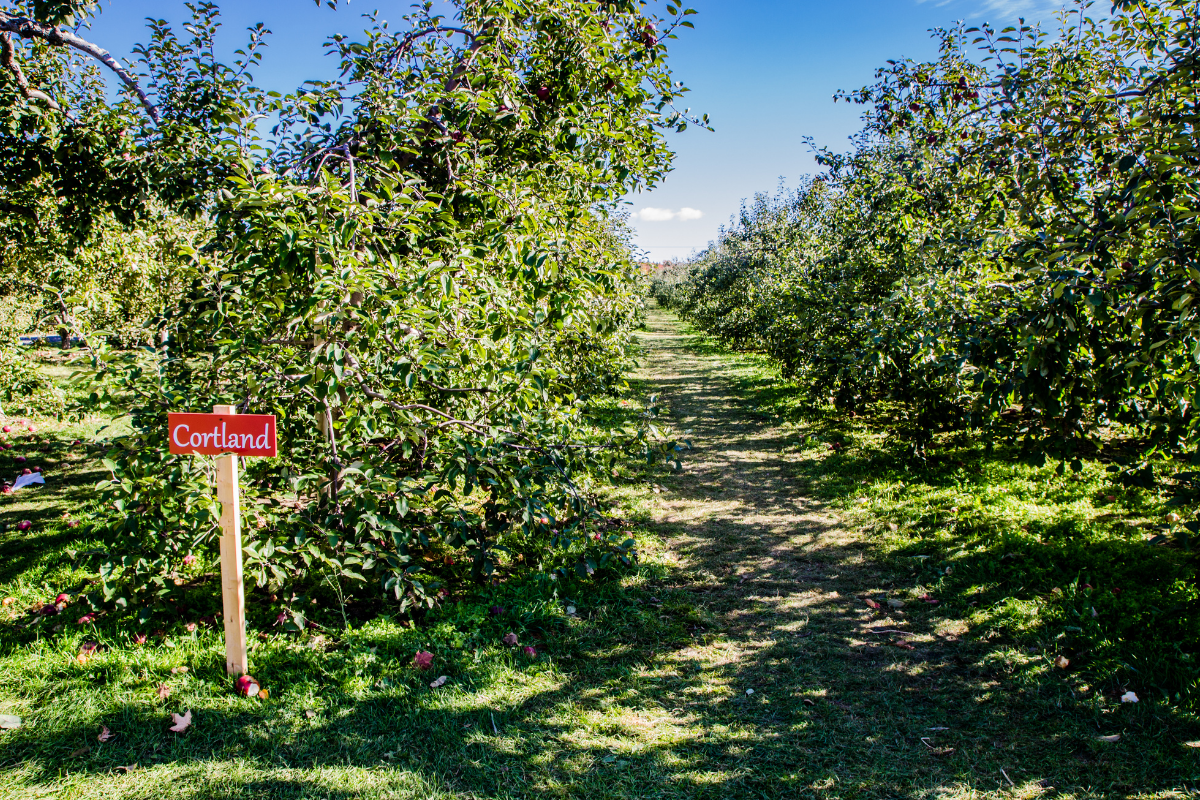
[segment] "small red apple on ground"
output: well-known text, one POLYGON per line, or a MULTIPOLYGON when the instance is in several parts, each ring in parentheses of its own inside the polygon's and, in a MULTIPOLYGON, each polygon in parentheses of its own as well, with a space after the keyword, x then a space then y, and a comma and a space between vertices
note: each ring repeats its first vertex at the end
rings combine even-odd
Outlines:
POLYGON ((18 464, 22 464, 26 462, 26 460, 27 460, 25 456, 17 456, 15 460, 18 464))
POLYGON ((64 593, 61 593, 55 598, 54 603, 56 604, 60 604, 64 605, 70 603, 70 596, 64 593))
POLYGON ((5 425, 1 430, 5 433, 9 433, 12 431, 12 427, 8 425, 5 425))
POLYGON ((517 646, 518 642, 518 636, 514 633, 510 632, 503 637, 502 640, 503 643, 508 646, 513 647, 517 646))
POLYGON ((532 658, 537 656, 536 649, 532 646, 525 646, 523 649, 524 654, 528 657, 532 658))
POLYGON ((17 530, 22 532, 27 531, 32 527, 31 521, 24 520, 17 523, 17 530))
POLYGON ((261 689, 257 681, 252 677, 248 675, 241 675, 235 682, 235 687, 239 694, 246 697, 250 697, 258 695, 261 689))

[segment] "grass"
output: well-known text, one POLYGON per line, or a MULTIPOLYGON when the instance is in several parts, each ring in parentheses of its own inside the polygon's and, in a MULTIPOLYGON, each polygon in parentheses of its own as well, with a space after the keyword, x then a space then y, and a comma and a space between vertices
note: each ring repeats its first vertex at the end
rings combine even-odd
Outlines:
POLYGON ((67 613, 27 628, 29 605, 75 589, 88 573, 70 556, 98 544, 78 538, 67 522, 91 502, 88 488, 101 477, 91 452, 66 443, 96 437, 103 420, 47 430, 40 458, 50 485, 0 501, 0 596, 16 598, 0 611, 0 713, 22 716, 22 728, 0 731, 0 796, 6 798, 448 798, 1185 797, 1200 778, 1200 727, 1191 709, 1186 639, 1177 652, 1160 652, 1173 598, 1186 605, 1195 584, 1186 554, 1144 542, 1164 511, 1163 496, 1108 487, 1094 464, 1078 480, 1020 465, 944 437, 933 466, 909 464, 876 419, 844 420, 815 407, 757 357, 729 354, 659 313, 652 315, 638 393, 660 392, 676 434, 696 444, 678 474, 626 466, 610 494, 611 512, 639 537, 642 564, 619 579, 600 584, 515 583, 492 586, 434 613, 419 626, 385 617, 351 628, 281 634, 261 623, 252 632, 252 672, 270 692, 267 700, 237 698, 224 674, 221 638, 207 626, 186 629, 201 607, 163 623, 163 635, 139 646, 121 628, 79 624, 67 613), (508 631, 537 648, 533 658, 498 641, 508 631), (435 653, 433 669, 420 673, 410 662, 418 649, 435 653), (193 712, 190 730, 171 733, 171 713, 193 712), (1117 691, 1133 688, 1143 702, 1121 704, 1117 691), (36 523, 26 535, 13 530, 19 518, 36 523), (80 663, 81 647, 90 640, 100 647, 80 663), (1124 628, 1111 619, 1134 613, 1124 628))

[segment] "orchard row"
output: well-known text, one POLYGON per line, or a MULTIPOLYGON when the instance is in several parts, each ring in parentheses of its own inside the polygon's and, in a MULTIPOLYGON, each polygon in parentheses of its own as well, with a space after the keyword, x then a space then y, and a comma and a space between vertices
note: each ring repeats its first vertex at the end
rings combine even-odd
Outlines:
POLYGON ((1200 437, 1196 408, 1200 360, 1200 252, 1200 145, 1196 141, 1199 25, 1195 4, 1173 0, 1154 4, 1119 2, 1108 17, 1090 2, 1069 6, 1054 31, 1028 26, 939 30, 940 56, 931 62, 889 61, 872 85, 838 97, 865 106, 865 126, 850 153, 819 152, 824 171, 790 194, 757 198, 701 257, 666 273, 656 283, 656 296, 703 329, 739 346, 769 353, 791 374, 848 412, 879 402, 893 402, 896 426, 920 454, 939 428, 960 427, 1015 441, 1027 457, 1056 459, 1064 470, 1107 447, 1118 433, 1136 444, 1113 453, 1126 480, 1146 481, 1166 462, 1191 463, 1200 437))

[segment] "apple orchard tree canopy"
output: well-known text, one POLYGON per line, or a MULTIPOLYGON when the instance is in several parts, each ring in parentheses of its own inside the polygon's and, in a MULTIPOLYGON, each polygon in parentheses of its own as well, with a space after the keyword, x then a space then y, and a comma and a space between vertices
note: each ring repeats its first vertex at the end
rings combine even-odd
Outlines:
MULTIPOLYGON (((666 67, 667 45, 692 12, 672 4, 606 0, 457 0, 443 16, 426 3, 392 24, 369 16, 364 34, 330 38, 341 74, 280 97, 254 86, 270 33, 257 25, 230 65, 214 58, 220 9, 199 3, 184 34, 153 20, 133 70, 121 66, 65 27, 92 12, 87 4, 0 3, 6 67, 0 70, 4 115, 29 133, 5 144, 41 162, 33 196, 7 184, 3 195, 28 204, 72 204, 80 238, 87 239, 87 215, 105 211, 135 222, 154 202, 201 221, 203 236, 180 248, 188 264, 185 286, 146 323, 171 345, 134 355, 97 346, 94 402, 101 406, 135 396, 134 433, 116 441, 107 458, 106 509, 92 523, 112 534, 99 600, 150 610, 172 591, 163 577, 192 549, 214 546, 217 515, 206 460, 172 454, 166 413, 231 405, 278 416, 278 456, 246 462, 242 491, 258 522, 246 535, 246 575, 261 587, 302 587, 320 572, 374 586, 402 604, 431 603, 454 582, 522 568, 561 578, 615 567, 635 557, 630 540, 585 537, 583 527, 596 510, 591 488, 623 453, 654 459, 675 452, 646 418, 605 426, 587 412, 591 399, 618 388, 641 293, 621 223, 610 211, 617 197, 662 178, 672 159, 662 134, 696 121, 675 105, 685 90, 666 67), (120 78, 123 95, 110 104, 88 88, 69 60, 79 53, 92 56, 120 78), (457 550, 457 573, 430 555, 457 550), (82 141, 71 163, 57 142, 82 141), (261 137, 255 126, 264 118, 277 121, 261 137)), ((14 236, 26 230, 11 203, 0 211, 14 236)))

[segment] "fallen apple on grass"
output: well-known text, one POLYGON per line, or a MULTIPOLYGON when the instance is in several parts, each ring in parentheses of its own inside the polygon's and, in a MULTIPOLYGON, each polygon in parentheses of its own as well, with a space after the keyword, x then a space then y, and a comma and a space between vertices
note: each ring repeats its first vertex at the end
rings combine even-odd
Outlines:
POLYGON ((239 694, 246 697, 250 697, 259 695, 261 688, 256 680, 252 677, 248 675, 241 675, 235 682, 235 687, 239 694))

